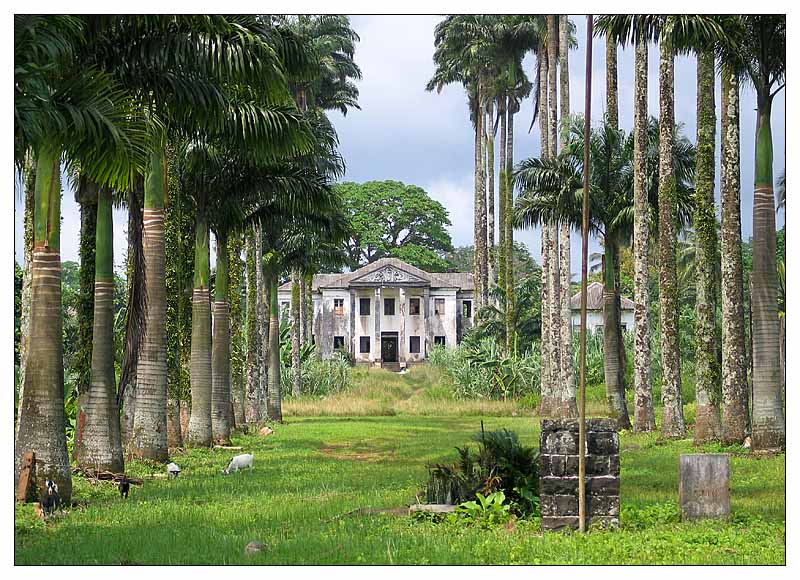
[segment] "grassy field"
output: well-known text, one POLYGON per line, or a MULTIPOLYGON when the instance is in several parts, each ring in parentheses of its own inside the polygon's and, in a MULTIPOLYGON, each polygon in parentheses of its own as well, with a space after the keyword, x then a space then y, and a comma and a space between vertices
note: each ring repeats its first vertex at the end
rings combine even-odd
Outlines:
POLYGON ((370 371, 369 382, 396 383, 397 391, 382 398, 360 378, 359 403, 298 401, 286 404, 291 414, 272 436, 235 436, 234 443, 255 454, 255 471, 223 476, 220 472, 234 451, 190 450, 172 455, 184 471, 176 481, 148 477, 151 472, 164 470, 139 463, 129 465, 129 473, 146 478, 143 486, 132 489, 130 499, 121 501, 115 488, 107 484, 92 485, 80 477, 73 479, 77 504, 45 523, 34 517, 32 505, 16 506, 15 560, 17 564, 228 564, 547 564, 653 564, 657 563, 780 564, 785 563, 785 456, 756 458, 740 448, 726 448, 732 455, 732 517, 730 522, 679 523, 677 515, 677 458, 680 453, 696 451, 689 440, 663 443, 654 435, 623 434, 621 457, 622 529, 583 536, 571 533, 540 534, 538 519, 520 520, 489 530, 453 524, 418 521, 401 515, 350 513, 361 508, 400 508, 416 502, 426 481, 428 463, 455 460, 454 446, 465 444, 479 428, 482 417, 487 429, 506 427, 517 431, 525 444, 538 443, 538 422, 522 404, 455 405, 447 416, 446 396, 427 386, 430 369, 418 369, 409 374, 387 376, 370 371), (244 545, 253 540, 267 544, 265 551, 250 557, 243 555, 244 545), (313 409, 330 416, 298 416, 302 411, 313 409), (366 408, 386 410, 369 417, 366 408), (335 416, 347 410, 358 416, 335 416))

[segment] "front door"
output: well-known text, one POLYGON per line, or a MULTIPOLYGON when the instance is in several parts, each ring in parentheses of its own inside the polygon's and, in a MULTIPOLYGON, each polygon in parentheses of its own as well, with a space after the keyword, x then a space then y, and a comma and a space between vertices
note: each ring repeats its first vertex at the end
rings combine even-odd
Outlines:
POLYGON ((382 362, 390 363, 394 363, 398 362, 398 336, 383 335, 381 338, 381 356, 382 362))

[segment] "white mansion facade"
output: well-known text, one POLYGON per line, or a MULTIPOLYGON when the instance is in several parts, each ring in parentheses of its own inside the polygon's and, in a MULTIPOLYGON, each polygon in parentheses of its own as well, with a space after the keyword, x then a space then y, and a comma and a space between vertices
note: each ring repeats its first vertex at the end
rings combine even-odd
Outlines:
MULTIPOLYGON (((433 346, 454 347, 472 324, 474 314, 473 303, 474 282, 472 273, 429 273, 395 258, 383 258, 352 272, 340 274, 319 274, 314 276, 312 286, 313 312, 313 338, 322 358, 329 358, 336 348, 349 351, 356 363, 397 369, 424 361, 433 346)), ((279 287, 278 298, 282 309, 288 306, 291 299, 291 283, 279 287)))

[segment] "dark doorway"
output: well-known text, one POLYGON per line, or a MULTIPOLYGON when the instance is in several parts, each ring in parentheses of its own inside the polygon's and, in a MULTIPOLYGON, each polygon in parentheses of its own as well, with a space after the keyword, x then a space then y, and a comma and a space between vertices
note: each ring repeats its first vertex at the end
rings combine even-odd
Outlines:
POLYGON ((381 336, 381 356, 382 362, 389 363, 398 363, 398 337, 397 333, 383 333, 381 336))

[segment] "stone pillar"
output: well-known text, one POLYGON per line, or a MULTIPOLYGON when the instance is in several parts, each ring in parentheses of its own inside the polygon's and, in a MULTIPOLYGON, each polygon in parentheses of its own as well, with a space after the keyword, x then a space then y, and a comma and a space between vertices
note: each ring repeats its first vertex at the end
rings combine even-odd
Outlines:
POLYGON ((355 331, 356 327, 355 321, 356 311, 356 293, 355 289, 350 289, 350 301, 349 324, 349 332, 350 352, 352 360, 356 360, 358 349, 356 335, 355 331))
POLYGON ((374 308, 375 316, 375 324, 374 351, 375 353, 374 362, 380 366, 381 358, 381 330, 380 326, 381 314, 381 294, 380 287, 375 288, 374 308))
POLYGON ((402 364, 402 363, 406 362, 409 351, 409 346, 406 341, 405 323, 406 321, 406 297, 404 288, 399 288, 398 312, 400 317, 400 321, 398 337, 398 362, 402 364))
MULTIPOLYGON (((579 424, 577 420, 544 419, 542 423, 540 450, 540 502, 543 530, 579 529, 578 507, 578 456, 579 424)), ((620 499, 619 495, 620 483, 619 439, 614 420, 607 418, 587 419, 586 442, 586 527, 592 523, 608 526, 619 526, 620 499)))
POLYGON ((679 461, 679 494, 682 520, 692 520, 710 518, 727 518, 730 514, 730 463, 728 454, 693 454, 691 455, 681 455, 679 461))
POLYGON ((430 335, 429 315, 430 311, 430 302, 431 300, 429 287, 425 287, 423 291, 423 298, 422 303, 424 319, 424 334, 425 338, 423 348, 425 358, 427 359, 429 352, 432 347, 432 339, 430 335))

